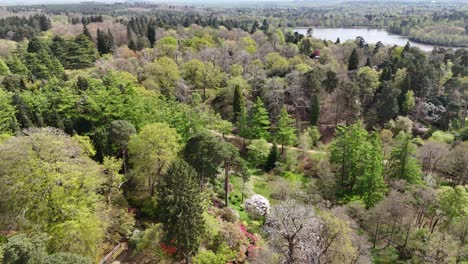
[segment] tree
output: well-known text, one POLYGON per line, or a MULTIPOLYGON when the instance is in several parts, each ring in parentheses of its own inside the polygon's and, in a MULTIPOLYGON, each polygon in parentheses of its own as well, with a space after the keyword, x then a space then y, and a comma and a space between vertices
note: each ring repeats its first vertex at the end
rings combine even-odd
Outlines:
POLYGON ((167 170, 171 162, 176 159, 180 146, 180 137, 175 129, 163 123, 155 123, 144 126, 137 135, 132 136, 128 144, 130 157, 130 161, 133 165, 137 179, 141 183, 145 182, 151 196, 155 195, 155 189, 161 179, 161 177, 167 170))
POLYGON ((447 226, 451 223, 453 219, 467 215, 468 211, 468 194, 464 186, 459 185, 452 188, 453 187, 444 186, 439 189, 437 193, 437 200, 439 207, 443 214, 446 218, 446 222, 447 226))
POLYGON ((62 251, 94 257, 104 236, 103 223, 100 216, 105 216, 105 212, 99 212, 103 204, 103 197, 98 194, 97 189, 102 184, 101 167, 87 156, 79 144, 59 130, 50 128, 36 128, 26 130, 19 136, 10 138, 0 145, 2 156, 0 160, 0 191, 5 195, 0 198, 2 208, 1 221, 9 224, 3 228, 20 230, 25 227, 40 231, 47 232, 50 239, 47 245, 48 249, 55 252, 62 251))
POLYGON ((17 120, 15 114, 16 114, 16 110, 13 104, 13 94, 4 90, 0 88, 0 134, 4 133, 11 134, 16 131, 18 127, 17 120))
POLYGON ((260 28, 263 32, 267 33, 269 29, 269 24, 267 19, 265 18, 262 23, 262 26, 260 28))
POLYGON ((295 143, 296 139, 296 130, 294 126, 294 119, 290 117, 286 109, 286 106, 283 106, 281 110, 275 131, 275 141, 280 144, 282 145, 281 150, 282 154, 284 151, 284 146, 290 146, 295 143))
POLYGON ((83 24, 83 27, 82 34, 87 37, 89 41, 92 41, 93 40, 91 34, 88 29, 86 24, 83 24))
POLYGON ((338 176, 340 177, 341 193, 342 196, 351 195, 358 195, 364 199, 366 207, 370 207, 382 197, 385 190, 385 186, 382 175, 383 158, 381 154, 381 146, 378 137, 374 134, 370 136, 363 126, 361 122, 348 126, 339 126, 336 130, 336 140, 332 143, 330 161, 334 164, 338 165, 338 176))
POLYGON ((311 108, 310 121, 311 125, 316 126, 319 119, 320 113, 320 103, 319 96, 318 94, 314 94, 312 97, 311 104, 311 108))
POLYGON ((5 76, 10 74, 10 71, 8 67, 4 61, 0 59, 0 76, 5 76))
POLYGON ((268 111, 266 110, 262 101, 258 96, 252 109, 250 128, 250 133, 251 137, 257 139, 261 138, 268 139, 270 136, 269 130, 270 126, 270 122, 268 114, 268 111))
POLYGON ((245 108, 245 101, 243 95, 242 88, 238 85, 236 85, 235 88, 234 92, 233 105, 233 110, 234 116, 233 121, 236 122, 237 122, 240 114, 243 108, 245 108))
POLYGON ((358 177, 355 188, 355 192, 362 197, 365 204, 366 208, 370 208, 384 197, 386 189, 385 183, 383 177, 383 159, 380 140, 377 134, 374 133, 369 140, 371 141, 366 148, 366 153, 362 162, 365 167, 362 172, 363 174, 358 177))
POLYGON ((43 259, 46 255, 46 247, 47 235, 42 233, 34 234, 29 237, 22 233, 14 236, 8 239, 8 242, 3 245, 3 264, 19 264, 38 263, 42 263, 43 259))
POLYGON ((258 139, 252 140, 248 147, 247 146, 248 151, 248 155, 250 159, 256 166, 260 166, 264 165, 270 153, 271 146, 270 145, 266 140, 262 138, 263 139, 258 139))
POLYGON ((421 166, 418 161, 414 156, 416 149, 415 145, 412 142, 412 138, 411 134, 406 134, 402 132, 396 137, 398 143, 396 147, 392 150, 388 168, 390 169, 387 173, 388 177, 396 179, 403 179, 411 183, 420 183, 422 174, 421 170, 421 166))
POLYGON ((124 182, 124 176, 118 173, 122 166, 122 161, 113 157, 104 157, 103 166, 103 173, 105 177, 103 184, 103 189, 104 189, 103 193, 106 197, 107 204, 110 205, 114 201, 116 196, 120 196, 121 194, 120 190, 121 186, 124 182))
POLYGON ((357 71, 356 80, 357 84, 359 88, 359 95, 360 101, 363 107, 368 107, 372 101, 377 90, 380 84, 379 79, 379 73, 371 68, 366 66, 361 68, 357 71))
POLYGON ((195 135, 188 140, 184 149, 183 154, 184 159, 195 169, 198 175, 199 183, 202 189, 207 179, 214 180, 219 173, 219 169, 222 164, 222 146, 220 141, 215 137, 207 132, 195 135))
POLYGON ((315 247, 318 243, 318 241, 314 241, 314 230, 318 229, 320 225, 320 222, 317 218, 313 209, 299 204, 293 200, 287 200, 273 207, 265 223, 265 228, 272 240, 273 244, 283 254, 284 263, 292 264, 295 263, 307 263, 308 256, 309 258, 317 248, 315 247))
POLYGON ((359 57, 356 49, 354 48, 349 58, 348 65, 348 70, 350 71, 358 69, 359 65, 359 57))
POLYGON ((100 54, 106 54, 112 52, 113 46, 113 37, 110 31, 110 29, 107 33, 102 31, 98 28, 97 33, 97 37, 96 42, 97 40, 97 49, 100 54))
POLYGON ((128 144, 130 139, 132 135, 136 134, 136 130, 133 124, 127 121, 123 120, 115 120, 110 123, 108 130, 108 135, 107 137, 114 151, 118 156, 122 158, 123 166, 124 173, 127 173, 127 162, 128 144))
POLYGON ((231 171, 238 173, 244 179, 248 178, 247 169, 244 160, 240 157, 239 152, 237 148, 231 144, 227 143, 223 143, 221 151, 222 162, 222 166, 224 170, 225 178, 224 176, 225 202, 225 206, 228 207, 229 198, 228 200, 229 194, 229 180, 231 171))
POLYGON ((174 91, 177 86, 178 82, 182 78, 177 65, 173 59, 166 57, 161 57, 156 60, 152 63, 149 63, 144 66, 144 71, 142 77, 143 81, 143 85, 148 89, 157 91, 169 98, 174 97, 174 91))
POLYGON ((273 144, 273 146, 270 150, 270 152, 267 158, 265 165, 265 170, 268 172, 274 169, 278 160, 279 156, 278 149, 276 144, 273 144))
POLYGON ((158 200, 157 209, 160 220, 164 227, 164 242, 168 245, 175 247, 179 256, 184 257, 186 263, 190 263, 190 257, 197 253, 200 243, 200 238, 204 231, 203 205, 202 204, 203 200, 197 180, 196 172, 185 161, 179 160, 175 160, 164 175, 160 185, 158 187, 158 200))

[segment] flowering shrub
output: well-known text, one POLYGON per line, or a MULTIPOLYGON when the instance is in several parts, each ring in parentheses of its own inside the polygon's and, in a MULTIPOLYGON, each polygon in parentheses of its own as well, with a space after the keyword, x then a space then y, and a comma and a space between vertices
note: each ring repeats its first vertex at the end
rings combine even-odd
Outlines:
POLYGON ((176 247, 169 245, 168 245, 163 242, 162 241, 160 245, 161 247, 161 248, 167 255, 172 256, 176 253, 177 250, 176 247))

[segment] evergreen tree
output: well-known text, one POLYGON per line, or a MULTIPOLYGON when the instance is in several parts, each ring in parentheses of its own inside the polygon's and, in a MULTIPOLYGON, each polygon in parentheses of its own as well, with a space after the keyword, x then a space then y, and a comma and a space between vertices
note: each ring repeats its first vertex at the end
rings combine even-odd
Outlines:
POLYGON ((268 33, 269 28, 269 24, 267 19, 265 18, 263 21, 262 26, 260 28, 262 31, 266 33, 267 31, 268 33))
POLYGON ((270 126, 270 122, 268 112, 265 108, 263 103, 259 96, 257 98, 252 110, 250 129, 250 134, 252 138, 256 138, 257 139, 261 138, 268 139, 270 135, 269 130, 270 126))
POLYGON ((67 54, 66 58, 64 62, 65 67, 71 69, 80 69, 89 67, 93 66, 95 61, 97 57, 96 50, 94 46, 94 43, 89 40, 84 34, 80 34, 72 41, 68 42, 67 54))
POLYGON ((255 20, 251 28, 250 33, 251 34, 255 33, 259 28, 260 26, 257 20, 255 20))
POLYGON ((276 142, 282 145, 281 152, 282 154, 284 151, 284 146, 290 146, 294 144, 296 140, 296 130, 294 126, 294 119, 290 117, 287 111, 285 106, 283 106, 280 113, 279 118, 277 123, 275 136, 276 142))
POLYGON ((358 69, 359 65, 359 57, 356 49, 354 48, 350 56, 348 63, 348 70, 350 71, 358 69))
POLYGON ((237 122, 237 126, 239 130, 239 136, 245 139, 245 138, 249 137, 249 132, 248 121, 247 110, 245 105, 242 105, 242 106, 239 113, 237 122))
POLYGON ((365 67, 366 66, 370 68, 372 68, 372 66, 370 58, 368 57, 366 61, 365 67))
POLYGON ((311 107, 311 111, 310 120, 311 125, 316 126, 319 118, 320 110, 320 103, 319 96, 318 94, 314 94, 312 97, 311 107))
POLYGON ((336 44, 340 44, 340 42, 341 42, 339 37, 338 37, 335 43, 336 44))
POLYGON ((153 47, 156 40, 156 25, 154 21, 155 20, 151 20, 149 24, 148 23, 147 33, 147 37, 150 43, 150 46, 153 47))
POLYGON ((164 227, 164 241, 167 245, 174 246, 177 250, 177 255, 184 258, 186 263, 190 263, 190 258, 197 253, 200 243, 200 238, 204 231, 205 225, 203 215, 203 198, 197 180, 197 175, 194 169, 189 166, 184 160, 176 160, 171 165, 158 186, 158 193, 159 197, 157 207, 158 214, 164 227))
POLYGON ((92 36, 88 29, 86 24, 83 24, 83 30, 82 34, 88 38, 88 40, 92 41, 92 39, 93 41, 92 36))
POLYGON ((265 169, 267 172, 272 170, 276 167, 276 163, 277 163, 279 157, 278 148, 275 142, 270 150, 270 152, 267 158, 265 166, 265 169))
POLYGON ((383 159, 381 144, 378 134, 372 134, 367 142, 363 142, 364 146, 364 155, 361 166, 363 167, 362 175, 358 176, 356 184, 354 188, 354 193, 362 198, 367 208, 371 207, 379 201, 385 196, 386 186, 383 177, 383 159))
POLYGON ((398 143, 396 147, 392 150, 388 168, 390 169, 387 174, 390 178, 399 179, 403 179, 411 183, 417 183, 421 182, 422 173, 421 166, 419 162, 414 156, 416 152, 416 147, 412 141, 412 135, 401 132, 396 138, 398 143))
POLYGON ((112 33, 109 28, 106 36, 108 40, 109 46, 109 52, 112 52, 114 49, 115 44, 114 42, 114 38, 112 33))
POLYGON ((238 85, 236 85, 235 88, 234 92, 233 105, 233 111, 234 115, 233 120, 235 122, 237 122, 238 119, 242 108, 245 108, 245 103, 242 91, 242 88, 238 85))

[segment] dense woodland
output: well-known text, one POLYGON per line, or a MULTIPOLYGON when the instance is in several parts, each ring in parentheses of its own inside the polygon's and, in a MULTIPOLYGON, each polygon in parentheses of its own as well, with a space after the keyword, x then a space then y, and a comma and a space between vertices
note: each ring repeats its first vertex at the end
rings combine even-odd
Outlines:
MULTIPOLYGON (((443 11, 401 3, 378 4, 362 3, 362 11, 355 6, 258 9, 200 8, 175 6, 90 4, 10 7, 0 10, 0 155, 0 260, 3 264, 96 264, 117 245, 122 245, 111 257, 121 263, 186 263, 209 264, 238 263, 321 263, 468 263, 468 50, 436 48, 430 53, 408 45, 401 47, 366 42, 362 37, 347 42, 322 40, 293 32, 291 26, 340 26, 381 24, 410 37, 426 27, 460 26, 466 15, 463 10, 454 11, 452 3, 443 11), (366 18, 363 13, 383 8, 390 12, 366 18)), ((466 45, 466 23, 462 32, 450 45, 466 45)), ((421 41, 445 44, 427 33, 421 41)))

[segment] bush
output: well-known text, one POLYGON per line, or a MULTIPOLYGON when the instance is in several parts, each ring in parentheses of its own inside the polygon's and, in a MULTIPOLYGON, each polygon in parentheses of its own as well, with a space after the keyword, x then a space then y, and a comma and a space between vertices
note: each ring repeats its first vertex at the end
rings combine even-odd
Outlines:
POLYGON ((429 140, 430 140, 443 143, 447 143, 449 144, 453 142, 454 138, 454 137, 452 134, 438 130, 438 131, 433 132, 432 135, 429 140))
POLYGON ((264 138, 252 140, 251 144, 247 147, 249 159, 255 164, 264 164, 270 152, 270 146, 266 140, 264 138))
POLYGON ((90 264, 92 263, 90 259, 77 254, 69 253, 58 253, 47 256, 44 260, 43 264, 90 264))

